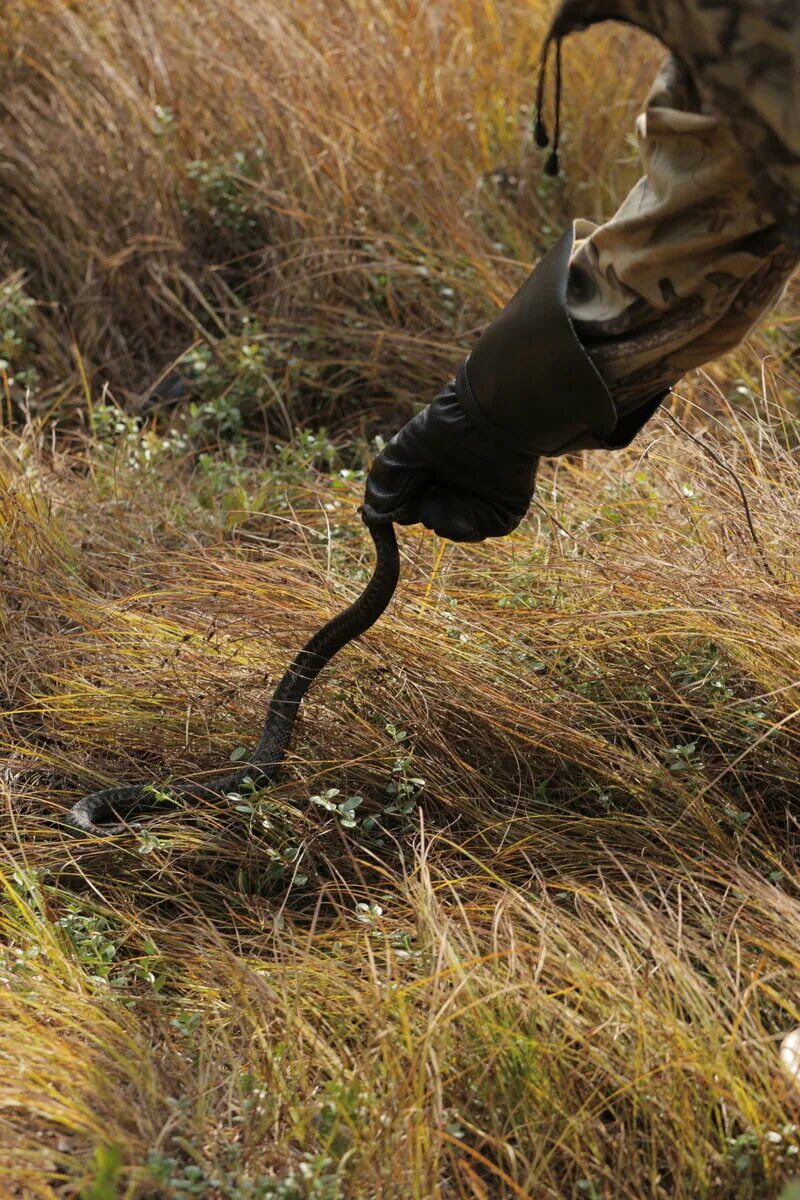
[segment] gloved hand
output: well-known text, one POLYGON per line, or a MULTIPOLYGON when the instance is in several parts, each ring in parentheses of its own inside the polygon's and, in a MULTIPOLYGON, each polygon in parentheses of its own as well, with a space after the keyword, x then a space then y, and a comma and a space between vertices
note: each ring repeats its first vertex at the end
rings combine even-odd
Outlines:
POLYGON ((567 308, 567 278, 574 236, 570 229, 546 255, 499 316, 486 328, 454 379, 429 406, 407 423, 377 457, 367 481, 363 513, 367 522, 394 521, 403 524, 419 523, 454 541, 473 541, 508 534, 520 523, 530 504, 539 457, 587 448, 616 448, 629 442, 644 421, 618 421, 613 399, 574 331, 567 308))
POLYGON ((533 492, 538 458, 508 442, 484 419, 477 422, 460 404, 458 382, 454 379, 440 392, 436 399, 402 428, 378 456, 367 481, 363 514, 368 522, 392 520, 405 525, 418 523, 453 541, 479 541, 489 537, 503 536, 514 530, 528 510, 533 492))

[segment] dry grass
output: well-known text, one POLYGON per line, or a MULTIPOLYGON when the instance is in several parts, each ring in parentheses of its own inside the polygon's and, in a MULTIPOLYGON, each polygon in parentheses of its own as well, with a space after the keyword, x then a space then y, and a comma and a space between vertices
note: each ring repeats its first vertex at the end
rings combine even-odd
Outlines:
POLYGON ((368 417, 379 402, 426 398, 469 342, 476 326, 508 294, 569 211, 606 211, 633 167, 617 165, 655 56, 632 56, 618 33, 600 41, 609 69, 598 79, 590 47, 579 45, 569 55, 567 155, 575 165, 568 182, 551 185, 527 137, 544 12, 540 0, 495 5, 476 0, 428 5, 358 0, 322 7, 317 0, 295 2, 180 0, 169 4, 8 0, 0 40, 11 48, 3 79, 2 126, 5 159, 0 223, 38 296, 45 300, 47 382, 62 408, 83 399, 73 354, 76 345, 92 378, 140 398, 168 363, 199 336, 213 346, 240 332, 243 312, 261 318, 290 354, 300 353, 324 363, 324 391, 317 385, 304 406, 330 419, 355 412, 368 417), (595 106, 589 121, 576 114, 588 87, 595 106))
POLYGON ((608 32, 600 74, 584 46, 570 52, 569 181, 545 188, 517 117, 530 95, 542 5, 318 3, 12 3, 5 8, 3 257, 10 282, 0 302, 6 431, 0 440, 0 747, 4 812, 0 826, 0 1197, 338 1199, 775 1197, 796 1168, 800 1101, 779 1070, 777 1042, 800 1019, 797 801, 800 797, 800 470, 789 358, 794 318, 785 304, 751 348, 693 381, 628 452, 548 463, 529 519, 509 540, 459 548, 405 531, 402 584, 390 615, 324 676, 306 707, 283 782, 267 793, 154 817, 143 833, 98 845, 67 838, 52 819, 82 792, 107 782, 217 767, 258 728, 272 684, 303 637, 358 590, 371 564, 356 510, 370 433, 445 377, 473 332, 570 212, 602 213, 627 174, 623 125, 650 69, 644 48, 608 32), (209 348, 204 372, 185 372, 187 399, 171 422, 148 390, 193 343, 209 348), (236 429, 235 414, 273 430, 324 415, 334 432, 261 448, 236 429), (309 798, 339 788, 331 803, 362 796, 355 829, 309 798))

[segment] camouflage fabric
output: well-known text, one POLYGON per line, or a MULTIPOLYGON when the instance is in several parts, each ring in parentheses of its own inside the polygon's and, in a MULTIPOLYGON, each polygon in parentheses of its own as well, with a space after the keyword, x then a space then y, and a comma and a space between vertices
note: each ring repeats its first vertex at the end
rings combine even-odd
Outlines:
POLYGON ((645 174, 611 220, 602 226, 578 220, 570 277, 569 305, 580 339, 607 382, 622 416, 673 384, 687 371, 735 347, 779 296, 800 257, 800 0, 565 0, 551 27, 555 39, 600 20, 620 19, 656 34, 671 50, 635 127, 645 174))
POLYGON ((784 229, 785 236, 800 243, 800 0, 565 0, 558 9, 551 30, 556 38, 607 19, 621 20, 655 35, 687 69, 696 85, 703 111, 718 113, 728 125, 763 202, 784 229))

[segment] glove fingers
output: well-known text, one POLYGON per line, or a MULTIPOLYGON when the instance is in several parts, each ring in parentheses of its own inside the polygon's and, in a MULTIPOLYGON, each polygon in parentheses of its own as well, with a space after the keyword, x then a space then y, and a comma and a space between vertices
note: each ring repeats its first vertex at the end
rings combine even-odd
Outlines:
POLYGON ((434 485, 427 488, 416 503, 417 520, 441 537, 457 542, 477 542, 489 537, 503 537, 518 526, 524 515, 524 511, 515 512, 505 507, 500 507, 473 495, 449 488, 434 485))
POLYGON ((435 401, 405 425, 377 456, 367 480, 362 514, 368 523, 395 521, 406 526, 420 522, 443 537, 458 542, 477 542, 489 537, 503 537, 517 527, 529 506, 536 470, 536 460, 506 449, 501 450, 470 423, 460 406, 451 384, 435 401))
POLYGON ((418 520, 415 500, 429 481, 430 471, 422 456, 416 453, 413 440, 401 431, 401 435, 391 440, 374 462, 366 483, 363 510, 367 521, 393 520, 400 524, 412 524, 418 520))

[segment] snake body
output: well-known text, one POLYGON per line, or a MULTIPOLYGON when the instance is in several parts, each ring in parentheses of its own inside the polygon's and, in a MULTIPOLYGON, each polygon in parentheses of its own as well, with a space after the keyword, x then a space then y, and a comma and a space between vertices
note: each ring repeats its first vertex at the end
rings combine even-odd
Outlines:
MULTIPOLYGON (((394 593, 399 577, 399 554, 393 526, 368 524, 368 528, 375 546, 376 564, 368 584, 353 604, 327 622, 301 649, 279 682, 273 694, 258 745, 246 763, 234 771, 204 781, 178 780, 168 786, 172 796, 204 799, 234 791, 249 777, 258 785, 275 779, 287 750, 301 702, 319 673, 338 651, 373 625, 385 611, 394 593)), ((91 794, 76 802, 63 819, 72 827, 87 834, 108 835, 124 832, 128 827, 126 823, 108 823, 115 814, 126 822, 129 817, 153 805, 153 793, 146 785, 136 784, 109 788, 91 794)))

